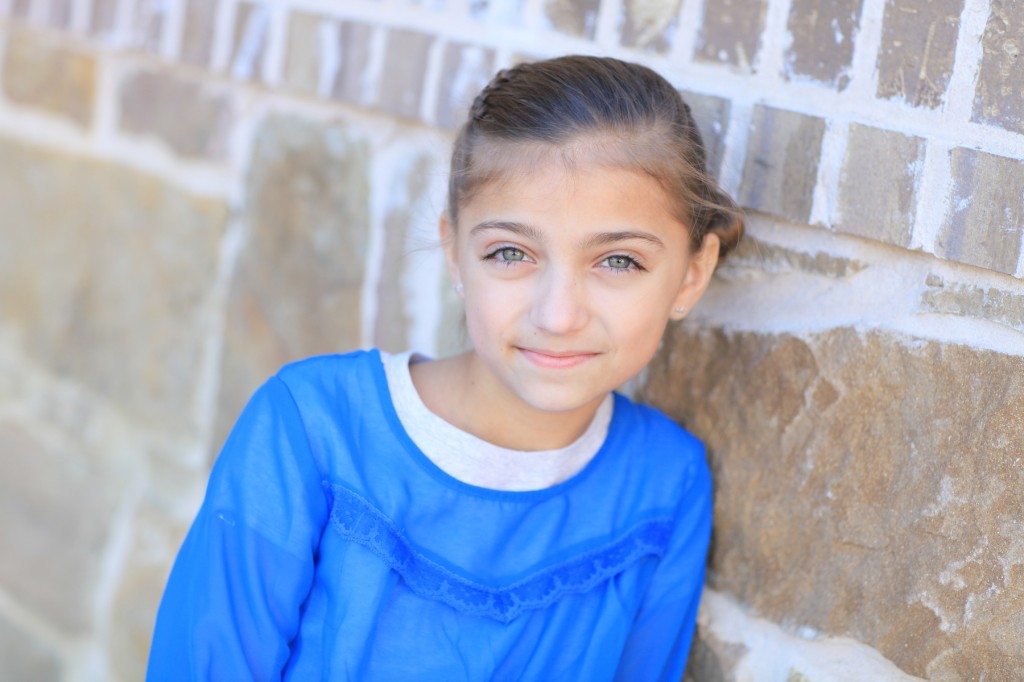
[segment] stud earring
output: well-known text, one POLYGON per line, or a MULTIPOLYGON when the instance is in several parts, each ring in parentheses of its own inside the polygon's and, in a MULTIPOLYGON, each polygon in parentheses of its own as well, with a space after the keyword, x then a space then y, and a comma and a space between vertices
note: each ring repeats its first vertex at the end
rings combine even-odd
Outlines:
POLYGON ((685 306, 679 306, 675 308, 674 307, 674 312, 680 315, 684 315, 687 311, 687 307, 685 306))
POLYGON ((454 288, 455 292, 460 298, 462 297, 464 292, 464 288, 462 283, 457 283, 454 288))

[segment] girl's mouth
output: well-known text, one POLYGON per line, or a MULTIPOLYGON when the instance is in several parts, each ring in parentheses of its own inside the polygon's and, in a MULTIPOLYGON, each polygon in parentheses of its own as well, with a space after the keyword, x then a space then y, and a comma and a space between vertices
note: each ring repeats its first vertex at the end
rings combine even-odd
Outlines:
POLYGON ((596 357, 597 353, 582 351, 558 351, 517 347, 521 354, 534 365, 544 368, 553 369, 565 369, 578 366, 596 357))

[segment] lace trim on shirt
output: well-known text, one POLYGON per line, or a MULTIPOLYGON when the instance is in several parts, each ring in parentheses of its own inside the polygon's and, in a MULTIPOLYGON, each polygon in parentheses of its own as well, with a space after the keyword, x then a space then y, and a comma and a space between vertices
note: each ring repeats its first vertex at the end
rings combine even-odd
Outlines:
POLYGON ((342 536, 367 548, 401 576, 412 591, 422 597, 434 599, 467 614, 487 616, 506 624, 525 611, 547 607, 565 595, 587 592, 645 556, 663 556, 674 524, 670 517, 653 519, 640 523, 618 539, 503 587, 495 588, 459 576, 417 551, 390 519, 365 499, 341 485, 323 482, 331 496, 331 524, 342 536))

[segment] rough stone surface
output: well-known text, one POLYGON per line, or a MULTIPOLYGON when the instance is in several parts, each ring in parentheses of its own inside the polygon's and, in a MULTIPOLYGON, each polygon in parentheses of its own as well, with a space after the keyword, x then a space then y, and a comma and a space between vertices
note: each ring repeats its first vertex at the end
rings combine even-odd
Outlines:
POLYGON ((186 63, 198 66, 210 66, 219 0, 185 0, 184 17, 184 25, 181 49, 181 59, 186 63))
POLYGON ((877 96, 883 98, 899 98, 914 106, 936 108, 943 103, 952 71, 963 0, 887 0, 884 11, 882 38, 877 60, 877 96))
POLYGON ((67 28, 70 24, 72 9, 71 4, 72 0, 51 0, 47 18, 47 24, 55 28, 67 28))
POLYGON ((972 121, 996 125, 1020 133, 1024 133, 1024 105, 1021 94, 1024 90, 1024 13, 1018 0, 991 0, 989 17, 982 39, 983 56, 977 81, 972 121))
POLYGON ((698 624, 694 637, 686 670, 682 682, 735 682, 735 667, 746 652, 745 646, 721 641, 710 631, 698 624))
POLYGON ((246 222, 248 236, 238 262, 229 297, 219 405, 218 445, 251 393, 283 363, 316 354, 349 350, 361 346, 361 297, 369 224, 369 148, 366 142, 350 137, 344 128, 288 117, 271 117, 258 129, 247 184, 246 222))
POLYGON ((910 244, 918 183, 926 141, 920 138, 905 136, 898 133, 855 124, 850 127, 846 153, 841 172, 836 215, 832 222, 834 228, 839 231, 885 242, 907 248, 910 244))
POLYGON ((908 673, 937 680, 982 679, 1021 680, 1024 594, 1024 411, 1024 357, 872 332, 836 329, 807 337, 691 330, 684 325, 671 329, 653 365, 642 397, 660 406, 707 442, 716 483, 715 526, 709 569, 710 586, 732 594, 758 614, 777 622, 856 639, 874 648, 908 673))
POLYGON ((338 99, 358 104, 368 104, 367 94, 372 90, 373 85, 368 82, 367 74, 373 29, 369 25, 351 22, 342 22, 339 29, 340 66, 332 84, 332 96, 338 99))
POLYGON ((269 8, 264 5, 259 5, 249 2, 242 2, 237 5, 234 26, 231 57, 229 70, 235 78, 243 80, 260 80, 262 64, 266 47, 269 24, 269 8))
POLYGON ((728 64, 745 71, 751 71, 759 49, 767 10, 767 0, 706 0, 703 21, 698 36, 695 54, 695 60, 728 64))
POLYGON ((935 252, 940 257, 1010 274, 1016 271, 1024 237, 1024 161, 958 147, 950 153, 954 186, 951 195, 947 220, 937 240, 935 252))
POLYGON ((446 46, 436 116, 437 125, 450 129, 456 129, 465 121, 469 107, 477 93, 489 82, 495 71, 495 58, 493 50, 465 44, 450 43, 446 46))
POLYGON ((0 679, 13 681, 50 682, 60 682, 62 673, 62 665, 57 652, 18 628, 14 623, 9 622, 0 613, 0 679))
POLYGON ((430 50, 435 40, 433 36, 415 31, 403 30, 393 30, 389 32, 383 73, 387 76, 381 80, 378 98, 378 106, 387 113, 410 119, 419 118, 421 100, 426 78, 426 70, 430 50))
POLYGON ((947 282, 937 275, 930 275, 926 281, 927 289, 922 294, 921 311, 955 315, 987 320, 1024 332, 1024 296, 1005 290, 947 282))
POLYGON ((321 61, 322 39, 320 31, 325 19, 320 16, 295 11, 289 18, 286 59, 284 69, 284 85, 290 89, 306 94, 316 94, 319 88, 321 61))
POLYGON ((599 8, 600 0, 544 0, 544 11, 553 28, 568 35, 590 38, 594 37, 596 29, 597 15, 599 8))
POLYGON ((102 558, 123 478, 117 471, 103 465, 101 459, 63 450, 43 443, 28 427, 11 421, 0 421, 0 492, 0 510, 4 523, 0 525, 0 547, 4 547, 4 557, 0 565, 0 586, 26 607, 33 609, 59 630, 69 634, 81 634, 91 629, 93 592, 102 568, 102 558))
POLYGON ((469 0, 469 6, 470 14, 474 19, 494 24, 506 25, 521 25, 522 10, 524 0, 469 0))
POLYGON ((133 44, 146 51, 159 54, 161 47, 161 37, 167 9, 164 0, 135 0, 132 4, 130 18, 130 28, 133 44))
POLYGON ((809 221, 824 129, 824 120, 814 117, 759 105, 754 110, 748 142, 747 158, 738 199, 743 206, 797 222, 805 223, 809 221))
POLYGON ((682 92, 685 101, 689 106, 700 131, 706 154, 706 164, 707 170, 712 177, 720 177, 722 160, 724 152, 724 139, 728 129, 729 119, 731 106, 728 100, 713 96, 687 92, 682 92))
POLYGON ((117 27, 118 0, 93 0, 90 18, 90 29, 93 34, 99 37, 108 37, 113 35, 117 27))
POLYGON ((210 323, 205 316, 205 300, 216 274, 220 238, 228 215, 223 203, 196 198, 152 177, 110 164, 76 159, 0 138, 0 216, 4 216, 0 239, 0 318, 5 332, 19 339, 22 351, 59 376, 76 381, 119 405, 140 426, 151 425, 177 433, 189 433, 195 426, 193 408, 205 333, 210 323))
POLYGON ((31 0, 10 0, 10 12, 11 16, 20 19, 26 19, 29 17, 31 6, 31 0))
POLYGON ((862 0, 842 0, 825 4, 818 0, 793 0, 787 24, 793 40, 785 52, 786 77, 805 77, 828 84, 842 91, 849 82, 849 70, 851 63, 855 36, 859 27, 862 0))
POLYGON ((212 159, 222 159, 226 153, 231 117, 231 103, 226 93, 197 80, 178 76, 166 71, 143 70, 128 75, 122 84, 120 95, 120 124, 122 129, 130 133, 155 137, 181 156, 212 159))
POLYGON ((1 77, 4 93, 11 102, 34 107, 66 117, 83 127, 88 127, 92 121, 96 86, 96 63, 92 56, 80 53, 62 43, 58 37, 27 30, 13 30, 8 35, 1 77))
POLYGON ((759 240, 752 235, 746 234, 738 246, 719 267, 723 271, 735 271, 752 268, 767 273, 790 273, 797 271, 839 279, 851 276, 866 268, 867 264, 861 261, 820 252, 811 253, 790 249, 759 240))
POLYGON ((622 9, 622 44, 628 47, 640 48, 648 51, 662 53, 669 49, 675 32, 680 6, 680 0, 625 0, 622 9))

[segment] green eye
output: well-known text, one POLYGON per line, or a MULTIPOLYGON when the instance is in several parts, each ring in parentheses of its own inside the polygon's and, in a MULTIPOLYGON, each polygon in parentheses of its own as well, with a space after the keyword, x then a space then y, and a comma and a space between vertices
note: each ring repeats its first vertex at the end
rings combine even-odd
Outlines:
POLYGON ((605 262, 611 269, 629 269, 634 263, 633 259, 626 256, 618 255, 608 257, 605 262))
POLYGON ((525 257, 524 251, 520 249, 512 247, 506 247, 499 250, 498 254, 502 260, 509 261, 522 261, 525 257))

